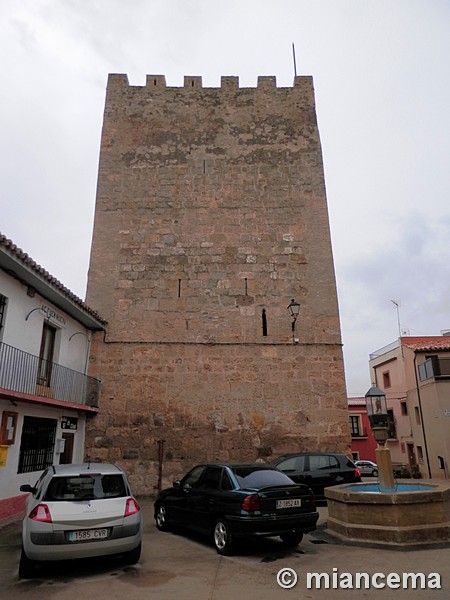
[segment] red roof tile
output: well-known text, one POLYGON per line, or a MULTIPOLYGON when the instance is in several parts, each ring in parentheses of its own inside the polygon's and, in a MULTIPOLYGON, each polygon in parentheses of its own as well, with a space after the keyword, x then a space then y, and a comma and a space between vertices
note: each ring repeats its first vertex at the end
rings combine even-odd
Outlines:
POLYGON ((104 325, 107 323, 97 312, 92 309, 71 291, 67 288, 57 279, 42 267, 34 261, 31 257, 4 235, 0 233, 0 246, 6 249, 12 254, 21 262, 41 277, 47 281, 47 283, 57 289, 60 293, 68 298, 75 304, 79 306, 83 310, 100 323, 104 325))
POLYGON ((401 337, 401 343, 402 345, 417 351, 437 351, 450 350, 450 336, 425 336, 421 337, 401 337))

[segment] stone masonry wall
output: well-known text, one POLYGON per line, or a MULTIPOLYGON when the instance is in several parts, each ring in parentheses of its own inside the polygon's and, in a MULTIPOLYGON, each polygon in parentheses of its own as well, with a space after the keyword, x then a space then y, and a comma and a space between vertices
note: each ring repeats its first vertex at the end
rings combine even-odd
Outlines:
POLYGON ((87 302, 108 320, 107 334, 94 341, 91 359, 91 374, 102 379, 101 414, 88 425, 87 450, 90 457, 125 464, 138 493, 153 492, 159 470, 158 440, 164 440, 164 481, 178 475, 200 460, 265 460, 286 451, 313 449, 348 450, 350 444, 338 312, 321 151, 311 77, 296 77, 293 88, 277 88, 274 77, 259 78, 257 88, 239 88, 237 77, 222 78, 221 88, 202 88, 200 77, 186 77, 183 89, 166 87, 163 76, 147 76, 146 87, 129 86, 125 75, 109 76, 101 147, 95 220, 88 286, 87 302), (302 305, 294 342, 287 305, 293 297, 302 305))

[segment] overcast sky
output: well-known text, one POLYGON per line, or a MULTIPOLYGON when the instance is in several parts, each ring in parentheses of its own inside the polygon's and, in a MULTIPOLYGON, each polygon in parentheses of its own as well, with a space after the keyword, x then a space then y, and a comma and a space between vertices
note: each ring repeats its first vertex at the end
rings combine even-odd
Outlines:
POLYGON ((370 386, 368 354, 399 338, 397 310, 391 300, 399 301, 400 329, 412 335, 439 335, 442 329, 450 329, 450 271, 449 248, 450 218, 450 1, 442 0, 0 0, 0 231, 84 300, 93 222, 101 128, 108 73, 126 73, 132 85, 145 85, 146 74, 164 74, 169 86, 182 86, 184 75, 202 75, 204 86, 219 86, 221 75, 238 75, 241 87, 255 87, 258 75, 276 75, 278 86, 291 86, 294 74, 292 48, 295 43, 298 75, 313 75, 323 155, 340 307, 348 395, 364 395, 370 386))

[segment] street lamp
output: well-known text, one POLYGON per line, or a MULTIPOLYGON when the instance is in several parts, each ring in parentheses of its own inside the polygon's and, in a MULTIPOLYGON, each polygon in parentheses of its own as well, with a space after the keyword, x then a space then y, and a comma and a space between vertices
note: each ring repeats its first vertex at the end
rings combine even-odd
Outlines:
POLYGON ((379 477, 379 485, 382 491, 389 491, 395 489, 391 457, 389 447, 385 447, 385 443, 389 436, 388 420, 389 418, 385 393, 376 386, 372 386, 365 395, 367 413, 373 434, 378 446, 375 451, 379 477))
POLYGON ((298 343, 298 339, 295 338, 295 325, 300 309, 300 305, 301 304, 297 303, 293 298, 287 308, 290 312, 290 315, 292 319, 292 335, 293 341, 294 343, 298 343))

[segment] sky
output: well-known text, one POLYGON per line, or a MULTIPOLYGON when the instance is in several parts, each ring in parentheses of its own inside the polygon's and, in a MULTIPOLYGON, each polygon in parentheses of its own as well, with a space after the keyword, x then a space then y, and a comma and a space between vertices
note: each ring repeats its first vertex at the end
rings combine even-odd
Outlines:
POLYGON ((450 269, 449 250, 450 212, 450 1, 442 0, 0 0, 0 231, 83 300, 85 296, 93 223, 100 140, 108 73, 127 73, 131 85, 145 85, 146 74, 165 74, 168 86, 182 86, 184 75, 201 75, 204 87, 219 87, 221 75, 238 75, 240 87, 255 87, 259 75, 275 75, 280 88, 293 85, 294 69, 292 47, 294 43, 298 75, 313 75, 323 156, 340 314, 348 396, 364 395, 370 387, 369 354, 397 339, 400 335, 439 335, 450 326, 450 269))

